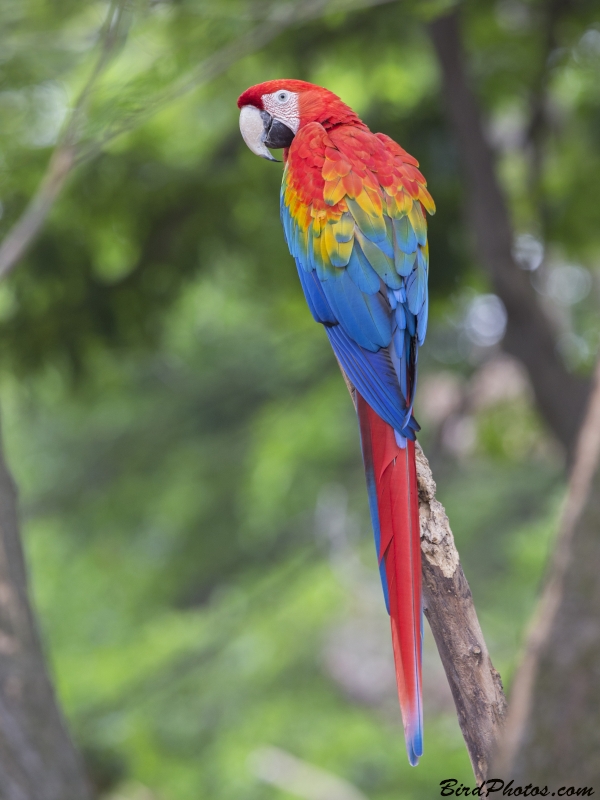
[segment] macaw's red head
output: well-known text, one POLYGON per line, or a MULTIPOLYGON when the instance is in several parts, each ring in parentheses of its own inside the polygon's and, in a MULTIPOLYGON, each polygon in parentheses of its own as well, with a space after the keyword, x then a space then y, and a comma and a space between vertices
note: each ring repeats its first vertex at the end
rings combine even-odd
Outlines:
POLYGON ((342 124, 363 125, 357 115, 334 94, 328 90, 303 81, 290 79, 282 79, 265 82, 249 88, 237 99, 240 110, 240 129, 245 142, 251 151, 264 158, 275 161, 268 148, 276 149, 289 147, 299 129, 310 122, 318 122, 327 129, 342 124))

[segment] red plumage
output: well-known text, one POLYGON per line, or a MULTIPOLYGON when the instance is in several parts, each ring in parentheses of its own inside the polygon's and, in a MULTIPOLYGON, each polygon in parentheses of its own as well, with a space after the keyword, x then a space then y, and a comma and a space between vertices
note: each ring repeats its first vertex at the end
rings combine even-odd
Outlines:
POLYGON ((422 753, 422 734, 421 581, 420 526, 414 441, 407 441, 404 448, 398 447, 393 428, 383 421, 357 392, 357 406, 367 480, 373 480, 378 514, 379 540, 379 562, 384 564, 398 690, 410 760, 414 764, 422 753))

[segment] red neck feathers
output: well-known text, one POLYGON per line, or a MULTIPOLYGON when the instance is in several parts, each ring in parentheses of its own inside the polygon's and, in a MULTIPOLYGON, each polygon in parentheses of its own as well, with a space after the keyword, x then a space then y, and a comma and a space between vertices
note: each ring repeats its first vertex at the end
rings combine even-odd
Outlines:
POLYGON ((363 128, 367 128, 355 112, 333 93, 318 86, 313 89, 303 92, 299 96, 299 101, 301 121, 301 125, 311 122, 319 122, 325 129, 330 129, 338 125, 352 125, 363 128))
POLYGON ((312 122, 319 122, 325 129, 330 129, 339 125, 353 125, 360 128, 367 129, 356 113, 331 91, 307 82, 293 79, 281 79, 266 82, 247 89, 238 99, 238 108, 247 105, 253 105, 259 109, 263 109, 262 97, 267 94, 271 94, 281 90, 285 90, 296 93, 298 97, 300 117, 300 127, 312 122))

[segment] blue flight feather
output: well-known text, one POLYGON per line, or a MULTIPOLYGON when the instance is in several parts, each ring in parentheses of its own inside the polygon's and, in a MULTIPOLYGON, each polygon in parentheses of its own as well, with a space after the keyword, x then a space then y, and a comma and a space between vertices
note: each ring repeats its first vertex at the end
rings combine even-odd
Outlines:
POLYGON ((401 251, 407 254, 415 253, 417 246, 417 237, 413 228, 407 216, 405 215, 400 218, 393 219, 393 225, 396 236, 396 241, 401 251))
POLYGON ((428 320, 428 293, 426 292, 423 306, 417 316, 417 329, 416 331, 418 344, 422 345, 424 341, 426 333, 428 320))
POLYGON ((381 279, 373 269, 364 256, 362 258, 358 256, 359 249, 355 244, 349 262, 346 269, 353 281, 361 291, 367 294, 373 294, 380 289, 381 279))
POLYGON ((393 259, 385 255, 377 245, 361 236, 357 234, 356 239, 355 249, 359 258, 364 258, 377 273, 388 287, 394 289, 399 289, 402 285, 402 280, 396 271, 393 259))
POLYGON ((376 294, 366 296, 365 301, 369 309, 374 324, 379 332, 381 341, 387 343, 381 346, 386 346, 390 344, 392 333, 392 322, 393 318, 390 314, 390 308, 386 298, 380 291, 376 294))
POLYGON ((300 280, 309 308, 315 320, 320 323, 325 324, 337 324, 337 319, 328 303, 321 284, 318 280, 315 271, 306 272, 301 263, 297 257, 295 260, 300 280))
POLYGON ((388 345, 390 336, 385 342, 373 320, 364 296, 345 270, 341 269, 336 271, 326 280, 322 281, 322 287, 326 297, 339 322, 351 338, 362 347, 375 352, 380 348, 388 345))
POLYGON ((335 353, 350 380, 362 396, 383 420, 409 438, 414 439, 413 431, 405 427, 406 403, 398 384, 397 377, 387 350, 383 348, 375 353, 362 348, 349 338, 340 325, 327 328, 327 333, 335 353))
POLYGON ((427 285, 427 274, 421 263, 417 259, 417 264, 407 279, 407 302, 408 308, 414 315, 418 314, 422 307, 424 302, 427 285))

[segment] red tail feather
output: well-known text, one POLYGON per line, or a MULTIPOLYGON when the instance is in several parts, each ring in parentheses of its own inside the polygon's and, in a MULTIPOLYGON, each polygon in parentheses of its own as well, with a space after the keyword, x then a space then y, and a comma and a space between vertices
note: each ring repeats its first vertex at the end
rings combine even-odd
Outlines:
POLYGON ((398 690, 410 763, 416 763, 422 752, 421 629, 421 567, 419 515, 414 442, 408 441, 403 449, 397 444, 394 430, 378 416, 357 393, 357 404, 374 528, 379 560, 386 567, 381 578, 386 580, 398 690))

